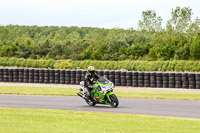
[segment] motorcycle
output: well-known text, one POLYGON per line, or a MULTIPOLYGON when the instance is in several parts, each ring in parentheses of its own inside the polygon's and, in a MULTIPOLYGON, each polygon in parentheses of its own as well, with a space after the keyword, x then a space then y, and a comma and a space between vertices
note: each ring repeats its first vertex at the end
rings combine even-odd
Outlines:
POLYGON ((93 86, 95 86, 95 88, 91 89, 91 96, 93 100, 93 102, 92 104, 90 103, 88 98, 86 96, 87 89, 84 86, 84 81, 81 81, 80 84, 80 92, 77 93, 78 95, 79 96, 85 100, 87 104, 91 106, 95 106, 97 104, 107 104, 114 108, 116 108, 119 104, 118 98, 117 97, 114 93, 113 91, 114 85, 114 84, 105 77, 100 77, 98 80, 93 82, 93 86), (83 94, 82 92, 83 90, 83 94))

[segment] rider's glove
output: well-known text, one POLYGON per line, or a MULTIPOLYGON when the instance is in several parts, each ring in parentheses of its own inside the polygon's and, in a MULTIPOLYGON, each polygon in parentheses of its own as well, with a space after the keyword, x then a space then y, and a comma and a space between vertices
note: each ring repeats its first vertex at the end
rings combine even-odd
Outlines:
POLYGON ((87 87, 91 88, 95 88, 94 89, 98 88, 98 86, 91 86, 93 85, 87 87))

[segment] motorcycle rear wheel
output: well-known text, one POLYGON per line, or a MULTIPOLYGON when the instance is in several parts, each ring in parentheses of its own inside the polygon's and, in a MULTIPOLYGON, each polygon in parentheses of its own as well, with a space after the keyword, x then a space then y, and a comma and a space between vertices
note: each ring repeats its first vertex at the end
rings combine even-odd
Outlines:
POLYGON ((114 108, 118 107, 119 103, 118 99, 115 94, 113 94, 109 96, 111 102, 108 104, 112 105, 110 106, 114 108))

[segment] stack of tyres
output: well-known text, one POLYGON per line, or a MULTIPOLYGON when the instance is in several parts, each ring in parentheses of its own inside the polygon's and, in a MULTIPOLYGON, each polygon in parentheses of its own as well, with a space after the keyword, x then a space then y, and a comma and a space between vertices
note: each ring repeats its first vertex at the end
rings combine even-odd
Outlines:
POLYGON ((65 84, 65 70, 61 69, 63 70, 60 70, 60 84, 65 84))
POLYGON ((108 79, 113 83, 115 84, 115 74, 114 76, 115 72, 113 71, 109 71, 109 75, 108 79))
POLYGON ((150 73, 146 72, 144 74, 144 87, 150 87, 150 73))
MULTIPOLYGON (((82 70, 81 73, 81 80, 84 81, 85 80, 85 76, 87 72, 87 70, 82 70)), ((98 71, 98 73, 99 73, 99 72, 98 71)), ((102 73, 103 73, 103 72, 102 71, 102 73)))
POLYGON ((196 73, 195 77, 196 81, 196 89, 200 89, 200 73, 196 73))
POLYGON ((82 71, 80 70, 76 70, 76 84, 79 85, 81 81, 82 71))
POLYGON ((169 73, 169 88, 175 88, 175 73, 169 73))
POLYGON ((189 73, 182 73, 181 79, 182 83, 182 88, 189 88, 188 74, 189 73))
POLYGON ((169 73, 164 73, 162 74, 163 88, 168 88, 169 86, 169 73))
POLYGON ((71 80, 71 84, 76 84, 76 70, 71 70, 70 76, 71 80))
POLYGON ((58 84, 60 83, 60 71, 61 70, 57 69, 55 71, 55 83, 58 84))
POLYGON ((24 74, 23 79, 24 83, 28 83, 29 81, 29 69, 24 69, 24 74))
POLYGON ((8 69, 8 78, 9 82, 13 82, 13 69, 8 69))
POLYGON ((34 83, 34 69, 29 69, 29 83, 34 83))
POLYGON ((180 73, 176 73, 175 76, 175 88, 182 88, 182 79, 181 81, 182 77, 182 74, 180 73))
POLYGON ((19 76, 18 74, 19 78, 18 76, 19 81, 17 82, 25 82, 23 81, 24 77, 24 70, 25 69, 21 68, 19 70, 19 76))
POLYGON ((71 83, 70 70, 65 70, 65 84, 70 84, 71 83))
MULTIPOLYGON (((101 78, 103 75, 103 71, 102 70, 98 70, 97 73, 101 78)), ((87 73, 86 69, 85 71, 84 78, 86 73, 87 73)))
POLYGON ((44 83, 51 83, 51 84, 55 83, 55 70, 53 69, 48 69, 50 70, 47 69, 45 70, 44 71, 44 83))
POLYGON ((109 78, 109 71, 103 71, 103 75, 107 78, 109 78))
POLYGON ((8 82, 9 81, 8 78, 8 68, 4 68, 3 71, 4 75, 3 73, 4 77, 3 75, 4 81, 4 82, 8 82))
POLYGON ((125 71, 121 71, 121 75, 120 73, 121 77, 120 75, 121 81, 121 86, 127 86, 126 76, 126 72, 125 71))
POLYGON ((120 71, 115 71, 115 84, 116 86, 120 86, 121 84, 121 80, 120 79, 121 75, 120 77, 120 71))
POLYGON ((163 87, 162 74, 161 72, 157 72, 156 75, 156 87, 159 88, 163 87))
POLYGON ((4 81, 3 76, 3 70, 4 69, 0 68, 0 82, 4 81))
POLYGON ((188 74, 189 88, 191 89, 195 89, 196 87, 196 85, 195 80, 196 82, 195 78, 195 74, 193 73, 188 73, 188 74))
MULTIPOLYGON (((85 80, 85 76, 87 72, 87 70, 82 70, 81 73, 81 80, 84 81, 85 80)), ((103 71, 101 72, 103 73, 103 71)), ((99 72, 98 71, 98 73, 99 73, 99 72)), ((102 74, 102 75, 103 75, 104 74, 102 74)))
POLYGON ((18 68, 14 68, 13 71, 13 82, 18 82, 18 78, 19 70, 18 68))
POLYGON ((132 72, 128 71, 127 70, 126 75, 127 86, 132 86, 132 72))
POLYGON ((39 83, 39 69, 34 69, 34 83, 39 83))
POLYGON ((134 72, 133 70, 132 75, 132 86, 134 87, 138 87, 138 72, 134 72))
POLYGON ((139 72, 138 75, 138 87, 144 87, 144 72, 139 72))
POLYGON ((151 72, 150 75, 150 87, 156 87, 156 73, 155 72, 151 72))
POLYGON ((39 83, 44 83, 44 69, 39 69, 39 83))

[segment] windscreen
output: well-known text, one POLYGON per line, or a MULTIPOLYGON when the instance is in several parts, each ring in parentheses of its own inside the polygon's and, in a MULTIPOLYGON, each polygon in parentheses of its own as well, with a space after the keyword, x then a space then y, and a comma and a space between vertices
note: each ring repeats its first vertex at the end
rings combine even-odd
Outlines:
POLYGON ((102 84, 108 84, 109 82, 106 78, 102 77, 100 77, 97 81, 102 84))

